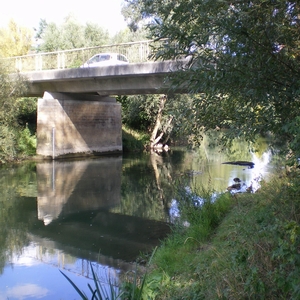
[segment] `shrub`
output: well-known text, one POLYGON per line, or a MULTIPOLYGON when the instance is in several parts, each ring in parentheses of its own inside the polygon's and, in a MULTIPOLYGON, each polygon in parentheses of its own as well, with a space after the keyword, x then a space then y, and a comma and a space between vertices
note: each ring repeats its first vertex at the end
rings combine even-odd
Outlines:
POLYGON ((28 127, 26 125, 26 128, 20 132, 18 140, 18 148, 20 152, 26 155, 34 155, 36 152, 36 137, 35 135, 31 135, 31 133, 28 127))

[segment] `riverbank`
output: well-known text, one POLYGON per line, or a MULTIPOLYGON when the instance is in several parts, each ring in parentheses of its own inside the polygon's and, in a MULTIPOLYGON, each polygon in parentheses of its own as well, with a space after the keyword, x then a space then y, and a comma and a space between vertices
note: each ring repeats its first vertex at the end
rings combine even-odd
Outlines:
MULTIPOLYGON (((28 128, 18 133, 22 138, 22 145, 21 150, 15 151, 14 155, 7 154, 5 151, 0 151, 0 166, 6 164, 13 164, 22 162, 27 161, 37 161, 52 160, 52 157, 47 157, 41 156, 36 154, 36 136, 30 135, 28 128)), ((142 152, 146 147, 148 143, 150 138, 148 134, 142 133, 131 129, 124 125, 122 127, 122 132, 123 152, 142 152)), ((102 154, 93 155, 89 154, 84 155, 82 154, 78 154, 78 157, 89 157, 98 156, 102 154)), ((111 154, 109 153, 105 153, 102 155, 111 154)), ((66 154, 65 158, 69 157, 66 154)), ((71 156, 76 158, 76 155, 71 156)))
POLYGON ((300 299, 300 258, 299 254, 300 246, 300 176, 299 169, 281 177, 277 174, 269 183, 263 183, 261 189, 255 194, 245 193, 232 196, 228 193, 224 194, 214 203, 207 201, 203 208, 198 210, 189 206, 183 206, 183 217, 190 223, 190 227, 176 226, 171 236, 157 249, 143 290, 144 294, 150 294, 155 295, 154 299, 300 299))
POLYGON ((122 125, 122 135, 123 151, 126 152, 136 152, 143 151, 148 143, 149 143, 150 137, 148 134, 139 132, 135 130, 131 129, 127 126, 126 125, 122 125))

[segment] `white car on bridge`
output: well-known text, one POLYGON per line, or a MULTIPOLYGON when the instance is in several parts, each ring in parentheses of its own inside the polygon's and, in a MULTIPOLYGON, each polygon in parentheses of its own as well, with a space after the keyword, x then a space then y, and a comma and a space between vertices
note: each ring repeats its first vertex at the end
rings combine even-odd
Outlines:
POLYGON ((99 53, 90 58, 90 59, 81 66, 81 68, 92 67, 106 66, 115 65, 128 64, 129 62, 126 56, 123 55, 118 53, 99 53))

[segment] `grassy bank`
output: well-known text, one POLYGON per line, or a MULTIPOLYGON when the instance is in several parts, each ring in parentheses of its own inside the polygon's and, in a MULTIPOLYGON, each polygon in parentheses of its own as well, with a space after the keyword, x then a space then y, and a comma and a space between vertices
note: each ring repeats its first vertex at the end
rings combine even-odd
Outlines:
POLYGON ((128 152, 143 151, 148 143, 149 143, 150 137, 150 136, 144 133, 141 133, 130 128, 124 125, 122 125, 122 136, 123 150, 124 152, 128 152))
MULTIPOLYGON (((205 203, 200 207, 194 206, 191 196, 179 188, 178 193, 179 206, 184 225, 180 222, 174 226, 172 234, 156 249, 147 272, 141 279, 136 278, 131 282, 126 280, 118 294, 111 293, 111 299, 247 299, 300 299, 300 170, 297 169, 287 175, 277 175, 268 183, 263 182, 260 190, 254 194, 249 193, 232 195, 228 192, 218 197, 216 201, 211 201, 211 191, 198 191, 205 203)), ((87 296, 81 299, 89 299, 87 296)))
POLYGON ((240 194, 235 197, 225 193, 214 204, 208 199, 202 209, 196 209, 188 204, 188 199, 181 198, 183 217, 190 223, 189 227, 177 226, 172 234, 156 252, 144 289, 144 297, 152 295, 153 299, 300 299, 300 220, 300 177, 299 170, 286 176, 274 178, 271 182, 263 184, 261 189, 255 194, 240 194))

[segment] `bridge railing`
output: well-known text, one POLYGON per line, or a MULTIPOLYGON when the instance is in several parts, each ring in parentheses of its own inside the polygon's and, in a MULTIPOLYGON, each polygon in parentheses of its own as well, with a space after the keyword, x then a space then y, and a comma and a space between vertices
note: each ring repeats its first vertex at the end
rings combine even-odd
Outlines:
POLYGON ((153 40, 147 40, 143 41, 101 46, 58 51, 52 52, 28 54, 28 55, 5 58, 6 63, 16 70, 24 72, 29 71, 47 70, 54 69, 74 68, 78 67, 88 60, 92 56, 98 53, 105 52, 116 52, 125 55, 131 63, 145 62, 151 59, 151 45, 155 44, 153 40))

